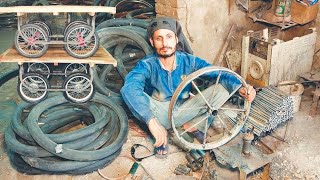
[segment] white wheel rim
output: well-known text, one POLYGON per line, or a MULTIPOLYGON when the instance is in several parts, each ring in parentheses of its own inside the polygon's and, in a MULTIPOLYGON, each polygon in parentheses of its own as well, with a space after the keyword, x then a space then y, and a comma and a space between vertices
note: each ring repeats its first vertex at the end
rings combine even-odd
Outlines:
POLYGON ((48 89, 48 86, 46 82, 42 77, 34 75, 32 75, 24 78, 23 79, 19 86, 19 90, 24 99, 25 99, 30 102, 35 102, 40 100, 45 97, 47 93, 46 89, 48 89), (43 89, 43 91, 38 91, 34 90, 34 91, 31 89, 43 89), (23 84, 27 85, 29 87, 24 86, 23 84))
POLYGON ((91 83, 88 88, 83 91, 80 91, 82 89, 87 86, 88 83, 90 83, 90 79, 86 77, 81 75, 77 75, 77 76, 72 77, 66 82, 65 89, 67 89, 66 94, 69 99, 75 102, 84 102, 88 100, 91 96, 93 93, 93 87, 91 83), (68 91, 69 90, 76 90, 74 89, 79 89, 79 91, 68 91), (88 92, 89 93, 84 93, 84 92, 88 92))

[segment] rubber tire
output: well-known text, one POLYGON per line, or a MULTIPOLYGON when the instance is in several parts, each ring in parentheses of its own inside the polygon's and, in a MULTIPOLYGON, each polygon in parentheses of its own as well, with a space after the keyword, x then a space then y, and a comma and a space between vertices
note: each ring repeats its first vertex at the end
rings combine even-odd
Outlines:
MULTIPOLYGON (((48 44, 45 44, 41 52, 35 55, 28 54, 24 52, 24 51, 20 49, 18 41, 20 35, 18 30, 17 30, 14 42, 16 49, 19 53, 20 54, 25 57, 30 58, 36 58, 40 57, 44 55, 48 49, 48 44)), ((26 24, 21 27, 21 31, 23 31, 24 28, 37 28, 44 36, 44 41, 47 42, 49 41, 49 37, 45 30, 39 26, 34 24, 26 24)))
MULTIPOLYGON (((78 100, 71 99, 68 94, 68 91, 64 91, 63 94, 65 98, 71 102, 76 103, 84 103, 91 100, 95 93, 95 89, 93 81, 90 86, 88 86, 92 88, 92 92, 82 100, 76 101, 78 100)), ((78 76, 82 76, 88 79, 89 81, 90 79, 89 75, 82 73, 75 73, 70 75, 64 80, 63 87, 64 88, 66 89, 67 84, 70 79, 75 77, 78 76)))
MULTIPOLYGON (((41 101, 47 97, 48 95, 48 91, 45 91, 45 95, 40 99, 33 101, 31 101, 25 98, 23 94, 22 96, 21 88, 22 84, 19 78, 17 88, 19 96, 20 96, 22 100, 27 101, 25 102, 33 103, 33 104, 41 101)), ((46 78, 42 75, 38 73, 26 73, 22 75, 22 79, 24 79, 28 76, 37 76, 41 78, 45 83, 47 85, 47 89, 51 88, 50 87, 50 85, 47 79, 48 78, 46 78)))
MULTIPOLYGON (((97 33, 95 31, 93 35, 95 38, 95 45, 93 49, 88 53, 84 55, 79 55, 75 53, 69 49, 68 44, 66 44, 64 46, 65 49, 68 54, 76 58, 81 59, 90 57, 95 54, 99 47, 99 37, 97 33)), ((88 25, 83 24, 79 24, 77 25, 71 26, 73 27, 69 29, 64 37, 64 41, 67 43, 67 39, 69 34, 73 31, 78 28, 80 28, 84 27, 92 31, 92 27, 88 25)))

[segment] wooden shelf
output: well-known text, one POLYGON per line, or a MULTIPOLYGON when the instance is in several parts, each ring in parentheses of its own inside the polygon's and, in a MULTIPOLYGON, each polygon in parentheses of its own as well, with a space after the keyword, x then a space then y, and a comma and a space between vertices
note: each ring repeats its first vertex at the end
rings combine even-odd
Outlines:
POLYGON ((95 6, 85 6, 65 5, 55 5, 51 6, 20 6, 4 7, 0 7, 0 14, 7 13, 17 13, 18 16, 22 15, 25 13, 52 13, 54 14, 62 12, 70 13, 74 12, 75 13, 88 13, 92 15, 93 15, 98 12, 102 12, 114 14, 116 13, 116 9, 115 7, 95 6))
POLYGON ((78 59, 71 56, 64 50, 63 46, 51 46, 53 47, 49 47, 48 51, 42 56, 38 58, 27 58, 19 54, 14 47, 10 48, 0 55, 0 63, 3 62, 16 62, 20 64, 23 63, 37 62, 46 63, 80 63, 93 64, 91 65, 98 64, 110 64, 114 66, 117 66, 117 62, 108 51, 106 51, 101 45, 99 48, 97 52, 92 56, 88 58, 82 59, 78 59))

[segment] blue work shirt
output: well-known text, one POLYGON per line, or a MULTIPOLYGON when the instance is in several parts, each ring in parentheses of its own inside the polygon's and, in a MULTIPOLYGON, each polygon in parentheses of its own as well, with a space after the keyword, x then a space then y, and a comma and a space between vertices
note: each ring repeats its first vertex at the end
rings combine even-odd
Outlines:
MULTIPOLYGON (((175 63, 175 67, 171 72, 164 69, 160 62, 157 54, 153 53, 148 55, 139 61, 135 67, 128 74, 125 79, 125 83, 121 90, 121 92, 123 99, 129 108, 138 119, 146 123, 155 116, 150 109, 150 103, 146 94, 159 101, 170 101, 177 87, 183 80, 183 78, 200 69, 212 65, 200 58, 184 52, 176 51, 175 55, 176 59, 175 63)), ((221 80, 221 84, 230 92, 234 88, 240 84, 240 82, 236 77, 226 73, 222 73, 220 78, 221 80)), ((191 89, 191 85, 181 92, 179 99, 185 99, 189 98, 189 93, 191 89)), ((215 72, 209 75, 215 78, 218 76, 218 71, 213 71, 215 72)))

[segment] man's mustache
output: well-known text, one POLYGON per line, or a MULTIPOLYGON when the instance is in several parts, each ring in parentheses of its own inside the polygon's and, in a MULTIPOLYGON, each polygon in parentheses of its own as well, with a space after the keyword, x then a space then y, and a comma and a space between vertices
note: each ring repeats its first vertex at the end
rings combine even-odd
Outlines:
POLYGON ((162 49, 160 50, 167 48, 168 49, 172 49, 172 47, 165 46, 159 49, 162 49))

